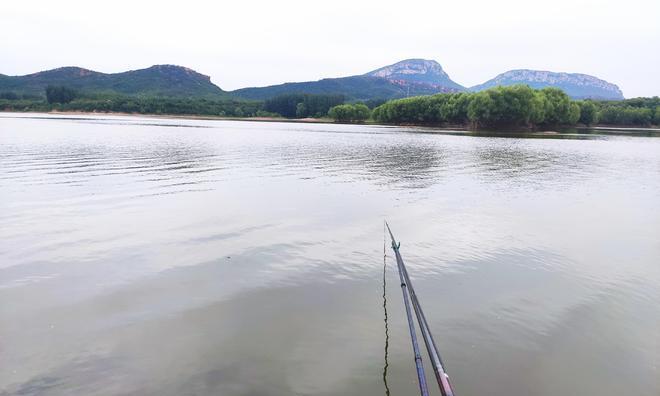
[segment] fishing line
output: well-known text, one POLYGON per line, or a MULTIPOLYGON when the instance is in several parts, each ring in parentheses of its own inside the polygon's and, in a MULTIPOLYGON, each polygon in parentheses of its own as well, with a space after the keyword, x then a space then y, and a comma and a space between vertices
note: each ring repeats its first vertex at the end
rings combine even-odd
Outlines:
POLYGON ((386 227, 391 239, 393 248, 396 258, 403 293, 404 303, 409 324, 409 328, 413 347, 418 374, 420 389, 423 396, 429 394, 426 388, 426 382, 420 356, 412 317, 409 304, 411 302, 420 327, 421 334, 427 349, 442 396, 453 396, 454 394, 449 378, 445 371, 441 358, 418 299, 404 263, 400 253, 400 243, 397 243, 389 227, 386 222, 386 227))
POLYGON ((387 231, 388 229, 392 242, 392 248, 395 252, 401 288, 411 341, 413 352, 420 393, 423 396, 428 396, 429 393, 422 360, 417 338, 411 306, 409 290, 407 285, 407 281, 404 277, 403 269, 404 265, 399 252, 400 243, 396 242, 391 231, 386 223, 387 231))
POLYGON ((390 391, 387 380, 387 373, 389 364, 388 361, 389 337, 388 318, 387 306, 386 289, 386 256, 387 258, 386 249, 386 226, 384 221, 383 232, 383 296, 384 323, 385 333, 384 362, 383 373, 383 381, 385 388, 385 395, 390 396, 390 391))

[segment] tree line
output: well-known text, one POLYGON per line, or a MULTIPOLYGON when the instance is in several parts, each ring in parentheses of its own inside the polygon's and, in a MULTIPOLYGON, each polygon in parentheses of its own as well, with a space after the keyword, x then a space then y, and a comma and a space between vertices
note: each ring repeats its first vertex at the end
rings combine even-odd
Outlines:
POLYGON ((660 98, 656 96, 651 98, 636 98, 619 101, 615 101, 597 102, 598 107, 596 120, 598 124, 611 125, 660 125, 660 98))
POLYGON ((328 112, 332 107, 343 104, 345 99, 343 95, 317 95, 292 93, 294 94, 285 94, 276 96, 264 102, 264 110, 268 112, 275 113, 287 118, 303 118, 312 117, 319 118, 327 116, 328 112))
POLYGON ((467 125, 474 128, 536 127, 542 125, 571 125, 577 123, 581 114, 579 104, 571 100, 563 91, 553 88, 535 90, 527 86, 498 87, 475 93, 462 93, 442 94, 389 101, 373 110, 373 118, 379 122, 399 124, 460 125, 467 125))
POLYGON ((619 101, 571 100, 561 89, 547 88, 536 90, 524 85, 498 87, 475 93, 468 92, 439 94, 386 101, 371 101, 363 103, 345 103, 345 98, 341 95, 286 94, 277 96, 265 101, 255 101, 224 99, 178 98, 81 93, 65 86, 48 86, 45 91, 45 98, 0 91, 0 109, 12 111, 51 111, 120 112, 131 113, 223 116, 230 117, 281 116, 286 118, 329 117, 339 122, 363 122, 369 118, 378 123, 393 124, 462 126, 474 128, 537 128, 555 126, 587 125, 638 126, 660 125, 660 98, 638 98, 619 101))
POLYGON ((475 93, 451 93, 392 100, 375 108, 371 116, 376 122, 394 124, 437 125, 458 125, 476 128, 534 128, 551 126, 592 125, 596 124, 645 126, 660 125, 660 109, 658 105, 658 98, 641 98, 619 101, 609 101, 573 100, 561 90, 556 88, 533 89, 525 85, 498 87, 475 93))
POLYGON ((0 92, 0 109, 12 111, 53 111, 112 112, 152 114, 193 115, 200 115, 234 117, 249 117, 269 115, 263 111, 263 103, 255 101, 235 100, 216 100, 201 98, 180 98, 109 95, 98 94, 94 95, 85 94, 63 86, 50 86, 46 88, 46 100, 30 98, 26 99, 17 95, 4 95, 0 92))

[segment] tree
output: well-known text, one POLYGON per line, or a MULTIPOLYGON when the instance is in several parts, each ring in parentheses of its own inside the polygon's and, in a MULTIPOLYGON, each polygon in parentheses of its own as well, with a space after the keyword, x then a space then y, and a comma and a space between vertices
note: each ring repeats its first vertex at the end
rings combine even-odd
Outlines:
POLYGON ((369 118, 371 112, 367 106, 361 103, 359 104, 345 104, 332 107, 328 112, 328 116, 336 121, 343 122, 362 122, 369 118))
POLYGON ((353 106, 349 104, 344 104, 346 105, 341 105, 335 106, 330 109, 328 113, 329 116, 336 121, 347 122, 353 119, 354 115, 354 110, 353 106))
POLYGON ((545 122, 547 103, 547 97, 538 90, 534 92, 534 96, 532 99, 531 104, 530 123, 533 125, 539 125, 545 122))
POLYGON ((467 118, 468 118, 467 113, 471 95, 467 93, 457 93, 455 94, 447 94, 447 100, 442 105, 440 111, 440 116, 439 118, 440 122, 446 122, 458 124, 459 123, 464 123, 467 118))
POLYGON ((297 103, 296 108, 296 117, 299 118, 303 118, 307 117, 307 109, 304 103, 300 102, 302 103, 297 103))
POLYGON ((77 95, 76 91, 70 88, 63 86, 48 86, 46 89, 46 95, 48 103, 59 103, 63 104, 70 103, 77 95))
POLYGON ((490 118, 490 113, 493 106, 493 101, 489 94, 486 91, 482 91, 473 95, 472 99, 469 104, 467 110, 468 119, 474 126, 479 127, 484 122, 490 118))
POLYGON ((567 118, 566 124, 571 125, 572 125, 576 124, 579 120, 581 116, 581 112, 580 107, 577 103, 573 102, 570 105, 568 113, 567 118))
POLYGON ((579 123, 586 125, 591 125, 597 122, 597 110, 595 104, 591 101, 581 101, 577 103, 580 107, 580 114, 579 123))
POLYGON ((354 121, 364 121, 370 118, 371 112, 367 105, 360 103, 354 105, 354 121))
POLYGON ((570 123, 571 113, 571 101, 567 94, 559 88, 545 88, 540 90, 540 93, 545 96, 544 105, 544 112, 545 114, 543 124, 550 125, 564 125, 570 123))

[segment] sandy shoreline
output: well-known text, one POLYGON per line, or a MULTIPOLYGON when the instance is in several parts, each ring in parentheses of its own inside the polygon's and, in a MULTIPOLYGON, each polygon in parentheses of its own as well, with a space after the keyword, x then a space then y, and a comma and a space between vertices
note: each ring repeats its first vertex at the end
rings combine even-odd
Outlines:
POLYGON ((130 117, 153 118, 176 119, 205 120, 249 121, 264 122, 311 123, 335 124, 334 120, 327 118, 313 118, 293 119, 273 117, 229 117, 206 115, 191 115, 169 114, 150 114, 136 113, 114 112, 95 112, 73 111, 56 111, 42 112, 20 111, 10 111, 0 110, 0 113, 9 114, 32 114, 84 116, 121 116, 130 117))
MULTIPOLYGON (((206 120, 250 121, 269 122, 313 123, 334 123, 333 120, 325 118, 314 118, 292 119, 273 117, 230 117, 206 115, 190 115, 168 114, 151 114, 135 113, 113 112, 99 112, 63 111, 51 111, 49 112, 40 112, 34 114, 67 115, 100 116, 104 115, 121 116, 133 117, 154 118, 177 119, 206 120)), ((13 113, 24 113, 22 112, 10 112, 13 113)), ((32 112, 25 112, 26 115, 32 112)))
MULTIPOLYGON (((476 133, 485 132, 497 133, 498 131, 485 131, 473 130, 459 125, 445 126, 415 125, 393 125, 379 124, 372 122, 366 122, 361 124, 343 123, 339 123, 327 118, 312 118, 294 119, 275 117, 229 117, 205 115, 152 114, 116 112, 94 112, 72 111, 28 112, 21 112, 0 110, 0 113, 7 114, 36 114, 70 116, 117 116, 162 119, 212 120, 225 121, 269 122, 315 124, 363 125, 389 127, 414 128, 421 128, 427 130, 449 131, 462 132, 468 133, 472 132, 476 133)), ((660 132, 660 128, 655 127, 618 126, 597 125, 592 126, 576 126, 570 127, 567 129, 582 130, 618 131, 622 133, 635 131, 660 132)), ((522 130, 518 131, 499 131, 501 133, 523 133, 546 134, 558 134, 562 132, 552 130, 544 131, 533 131, 522 130)))

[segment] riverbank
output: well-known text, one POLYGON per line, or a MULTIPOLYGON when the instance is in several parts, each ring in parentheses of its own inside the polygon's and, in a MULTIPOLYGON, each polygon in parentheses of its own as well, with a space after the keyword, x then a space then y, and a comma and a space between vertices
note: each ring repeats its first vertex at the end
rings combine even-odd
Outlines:
MULTIPOLYGON (((595 130, 605 133, 609 131, 622 134, 643 133, 660 134, 660 126, 643 127, 639 126, 619 126, 602 124, 590 126, 578 126, 559 128, 555 130, 537 130, 521 128, 509 128, 500 130, 488 129, 471 129, 464 125, 424 125, 408 123, 396 124, 377 123, 372 119, 358 125, 364 125, 388 127, 418 128, 429 131, 446 131, 463 133, 498 133, 506 135, 526 134, 543 135, 559 134, 574 131, 583 133, 590 130, 595 130)), ((0 114, 38 114, 62 116, 114 116, 169 119, 207 120, 230 121, 244 121, 274 123, 323 124, 339 124, 356 125, 352 123, 337 122, 329 118, 306 118, 296 119, 280 117, 234 117, 203 115, 159 114, 152 114, 117 112, 99 112, 65 111, 34 112, 9 111, 0 110, 0 114)))
POLYGON ((40 111, 10 111, 0 110, 0 114, 43 114, 69 116, 101 116, 105 115, 114 116, 153 118, 181 119, 202 120, 217 120, 240 121, 275 122, 306 123, 335 123, 331 118, 312 118, 292 119, 281 117, 232 117, 220 116, 187 114, 165 114, 143 113, 111 112, 101 112, 69 111, 50 111, 46 112, 40 111))

